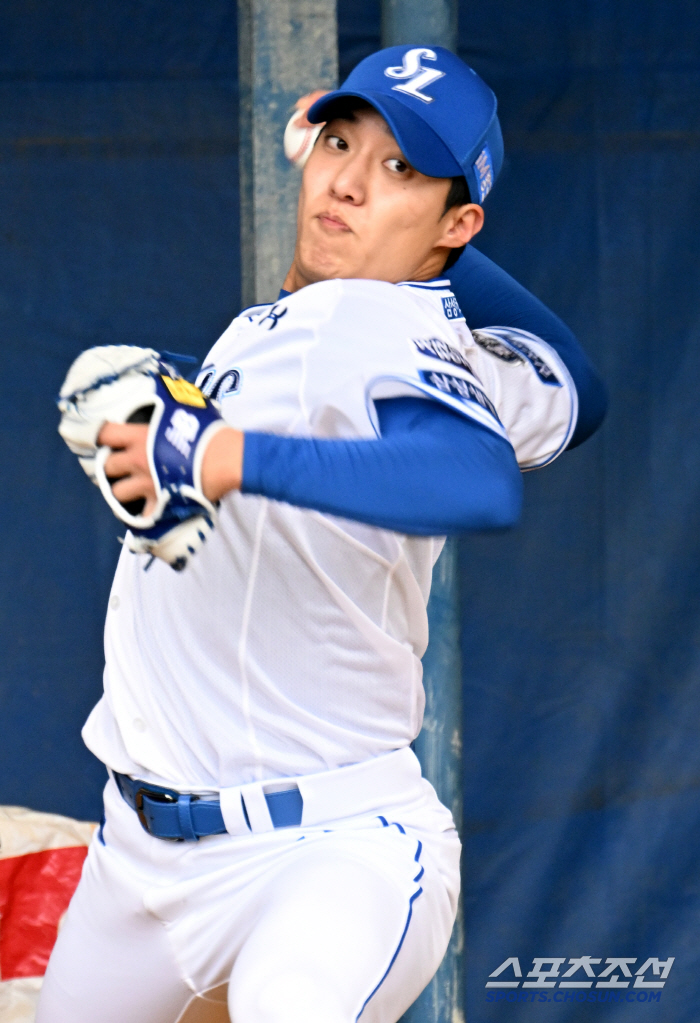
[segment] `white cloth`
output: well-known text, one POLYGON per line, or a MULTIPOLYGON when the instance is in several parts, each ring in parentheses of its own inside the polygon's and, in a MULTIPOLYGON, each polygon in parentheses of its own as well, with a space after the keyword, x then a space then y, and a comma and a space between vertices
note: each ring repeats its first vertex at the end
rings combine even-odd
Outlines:
MULTIPOLYGON (((254 781, 303 775, 357 763, 408 745, 420 730, 424 705, 421 662, 428 638, 426 609, 433 565, 441 549, 442 539, 411 537, 236 492, 223 498, 218 529, 181 575, 158 560, 145 572, 143 559, 123 550, 114 580, 105 630, 105 694, 82 732, 89 748, 114 770, 188 791, 220 790, 254 781)), ((311 285, 271 306, 257 307, 238 317, 210 352, 198 380, 203 389, 220 401, 225 419, 235 428, 309 437, 373 437, 377 433, 373 399, 419 394, 442 402, 511 441, 524 468, 546 463, 565 447, 576 423, 576 394, 565 367, 545 343, 516 331, 471 334, 445 281, 399 286, 374 281, 338 280, 311 285)))

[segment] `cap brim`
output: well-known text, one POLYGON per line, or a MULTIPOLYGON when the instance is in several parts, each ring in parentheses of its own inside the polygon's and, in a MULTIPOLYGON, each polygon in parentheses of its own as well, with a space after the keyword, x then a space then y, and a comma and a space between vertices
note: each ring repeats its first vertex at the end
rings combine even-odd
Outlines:
POLYGON ((351 97, 366 101, 384 117, 405 157, 412 166, 425 175, 442 178, 450 178, 463 175, 464 171, 455 157, 434 130, 419 116, 409 109, 397 98, 368 90, 344 90, 340 89, 326 94, 312 105, 306 115, 311 124, 327 121, 334 105, 340 98, 351 97))

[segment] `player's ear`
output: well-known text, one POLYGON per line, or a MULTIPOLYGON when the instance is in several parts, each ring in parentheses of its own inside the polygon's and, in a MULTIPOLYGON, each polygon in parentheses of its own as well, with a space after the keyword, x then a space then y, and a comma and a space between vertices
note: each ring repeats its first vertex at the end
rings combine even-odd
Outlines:
POLYGON ((482 229, 484 221, 484 212, 482 206, 472 203, 452 207, 443 217, 441 223, 443 233, 437 245, 441 247, 458 248, 465 245, 482 229))

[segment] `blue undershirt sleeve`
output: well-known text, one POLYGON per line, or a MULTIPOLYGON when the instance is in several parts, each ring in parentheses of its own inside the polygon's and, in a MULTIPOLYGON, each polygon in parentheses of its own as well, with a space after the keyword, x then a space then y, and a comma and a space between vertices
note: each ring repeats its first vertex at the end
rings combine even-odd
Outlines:
POLYGON ((449 535, 466 531, 495 529, 513 526, 519 517, 522 498, 522 478, 510 443, 490 430, 434 402, 405 396, 375 402, 382 436, 371 440, 305 439, 255 432, 245 433, 242 491, 408 534, 421 535, 449 535))
POLYGON ((579 408, 577 424, 568 448, 572 448, 583 442, 600 426, 607 408, 607 398, 605 386, 574 335, 565 324, 538 299, 472 245, 468 245, 453 267, 447 273, 454 293, 470 328, 477 329, 492 326, 513 327, 530 332, 550 345, 558 354, 567 367, 577 389, 579 408))

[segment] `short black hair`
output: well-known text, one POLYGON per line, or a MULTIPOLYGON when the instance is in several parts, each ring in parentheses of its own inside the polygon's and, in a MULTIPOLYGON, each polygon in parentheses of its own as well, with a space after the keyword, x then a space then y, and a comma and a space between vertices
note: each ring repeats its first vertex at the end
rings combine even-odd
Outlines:
POLYGON ((368 102, 359 97, 349 96, 344 96, 333 101, 325 112, 326 123, 335 119, 354 121, 356 111, 371 110, 377 112, 373 106, 368 102))
POLYGON ((453 207, 468 204, 472 202, 465 176, 457 176, 452 178, 450 188, 446 199, 442 217, 453 207))
MULTIPOLYGON (((442 216, 444 217, 449 210, 456 206, 461 206, 472 202, 465 176, 457 176, 452 178, 450 188, 446 200, 442 216)), ((467 246, 463 246, 451 250, 443 268, 442 272, 445 273, 455 264, 467 246)))

